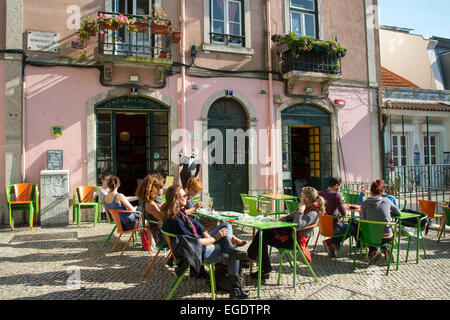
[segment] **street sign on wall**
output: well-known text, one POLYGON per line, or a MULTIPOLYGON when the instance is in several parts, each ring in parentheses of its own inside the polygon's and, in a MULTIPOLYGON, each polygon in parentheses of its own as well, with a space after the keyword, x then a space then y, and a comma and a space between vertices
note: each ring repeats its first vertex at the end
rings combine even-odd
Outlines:
POLYGON ((58 33, 39 31, 28 30, 27 35, 27 50, 37 51, 52 52, 58 53, 58 47, 59 37, 58 33))

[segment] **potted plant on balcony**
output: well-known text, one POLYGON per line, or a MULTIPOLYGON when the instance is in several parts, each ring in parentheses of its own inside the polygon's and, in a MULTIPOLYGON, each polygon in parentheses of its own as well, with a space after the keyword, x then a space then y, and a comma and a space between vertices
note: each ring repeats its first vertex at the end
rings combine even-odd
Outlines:
POLYGON ((133 19, 130 19, 126 16, 122 14, 116 15, 118 14, 112 15, 105 15, 101 13, 100 13, 96 19, 97 19, 97 23, 99 24, 99 29, 117 30, 121 28, 121 27, 125 27, 126 30, 130 32, 138 32, 137 28, 133 19))
POLYGON ((173 31, 172 34, 172 43, 179 43, 181 40, 182 35, 181 31, 173 31))
POLYGON ((169 34, 170 32, 170 26, 172 22, 172 20, 167 18, 167 14, 165 10, 155 4, 153 4, 150 16, 151 22, 152 33, 157 34, 169 34))
POLYGON ((168 59, 170 56, 170 50, 168 49, 161 49, 160 53, 159 58, 168 59))

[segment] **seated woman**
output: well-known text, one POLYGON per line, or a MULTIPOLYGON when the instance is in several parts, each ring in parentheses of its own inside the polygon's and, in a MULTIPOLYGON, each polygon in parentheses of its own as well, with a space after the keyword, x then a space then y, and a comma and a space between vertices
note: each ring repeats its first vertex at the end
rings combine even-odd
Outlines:
POLYGON ((238 276, 239 268, 239 257, 246 257, 245 253, 238 251, 231 242, 233 229, 229 223, 223 223, 209 232, 206 231, 202 225, 188 216, 185 211, 186 201, 187 196, 181 185, 173 185, 166 190, 166 202, 160 207, 164 217, 163 230, 176 235, 186 235, 197 238, 202 248, 202 261, 212 263, 216 263, 222 261, 222 253, 229 253, 228 272, 230 280, 230 298, 244 299, 249 297, 249 292, 243 290, 240 284, 238 276))
MULTIPOLYGON (((203 204, 200 200, 195 204, 193 197, 198 195, 203 189, 202 183, 198 177, 193 177, 187 180, 185 191, 187 197, 186 202, 185 211, 187 215, 194 213, 200 208, 201 208, 203 204)), ((232 238, 232 243, 239 247, 245 245, 246 241, 240 239, 233 235, 232 238)))
MULTIPOLYGON (((402 215, 401 214, 400 210, 387 198, 382 197, 383 193, 383 181, 377 180, 372 183, 370 191, 372 196, 368 198, 362 203, 361 210, 362 221, 363 220, 385 222, 391 222, 393 217, 402 215)), ((376 247, 369 247, 369 264, 375 264, 379 262, 381 256, 376 247)), ((388 243, 392 241, 393 237, 393 232, 391 226, 386 226, 384 231, 382 243, 388 243)), ((387 248, 383 248, 384 261, 387 261, 389 257, 387 248)))
POLYGON ((109 193, 105 196, 104 200, 104 204, 107 209, 118 210, 122 210, 131 211, 128 213, 120 212, 119 216, 124 230, 131 230, 137 227, 142 227, 143 225, 142 219, 139 225, 137 225, 140 218, 140 214, 136 210, 122 193, 118 193, 118 189, 120 186, 120 179, 116 176, 111 176, 108 181, 109 193))
MULTIPOLYGON (((160 209, 162 203, 162 199, 164 178, 160 174, 156 173, 156 174, 149 175, 143 179, 136 189, 136 197, 143 202, 143 212, 145 219, 158 222, 163 222, 163 215, 160 209)), ((151 235, 150 242, 151 249, 158 247, 164 243, 164 235, 160 231, 159 226, 151 223, 149 227, 151 235)))
MULTIPOLYGON (((325 200, 319 195, 317 190, 312 187, 303 187, 300 199, 305 208, 302 213, 299 206, 299 209, 287 216, 280 218, 281 221, 291 221, 297 223, 297 240, 301 246, 304 253, 308 260, 309 255, 309 251, 305 245, 311 236, 312 230, 299 231, 304 228, 318 223, 319 215, 325 213, 325 200)), ((278 248, 283 248, 292 249, 293 245, 292 228, 285 228, 283 229, 271 229, 263 231, 262 248, 262 263, 261 268, 262 272, 261 279, 268 279, 271 271, 271 265, 268 250, 268 246, 272 246, 278 248)), ((253 240, 249 247, 247 252, 249 257, 254 260, 258 259, 259 239, 259 232, 253 240)), ((251 273, 251 277, 256 278, 258 273, 251 273)))

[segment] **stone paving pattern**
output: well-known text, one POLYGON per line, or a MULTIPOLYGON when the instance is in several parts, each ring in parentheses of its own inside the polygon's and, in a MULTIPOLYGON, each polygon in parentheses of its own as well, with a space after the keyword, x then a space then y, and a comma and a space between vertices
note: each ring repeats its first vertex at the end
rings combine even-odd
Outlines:
MULTIPOLYGON (((168 293, 171 284, 176 277, 173 268, 160 265, 166 254, 160 254, 157 261, 148 275, 144 279, 143 274, 152 258, 148 253, 142 250, 140 241, 134 246, 130 245, 120 260, 117 259, 129 235, 123 235, 114 252, 109 253, 116 238, 114 235, 105 248, 102 244, 114 226, 104 223, 97 224, 94 228, 92 223, 83 223, 78 227, 72 225, 56 228, 42 228, 37 226, 32 230, 25 226, 19 226, 13 231, 7 226, 0 228, 0 299, 28 299, 99 300, 146 299, 157 300, 164 299, 168 293), (73 286, 71 281, 76 274, 79 267, 81 284, 73 286)), ((245 289, 251 291, 251 298, 257 300, 297 300, 301 299, 320 300, 326 299, 349 300, 394 300, 429 299, 448 300, 450 296, 450 232, 437 244, 436 230, 431 230, 425 239, 427 258, 425 260, 421 249, 419 264, 416 264, 415 237, 412 241, 408 262, 405 263, 407 239, 402 237, 399 271, 392 264, 389 276, 385 275, 386 267, 368 267, 366 262, 358 258, 356 270, 353 269, 353 259, 348 256, 348 241, 345 245, 343 255, 336 263, 328 257, 322 244, 323 236, 319 239, 312 266, 319 280, 315 282, 304 264, 300 262, 298 271, 296 288, 293 288, 291 268, 287 261, 283 265, 280 285, 277 285, 278 250, 273 249, 272 256, 273 271, 270 278, 261 288, 261 297, 257 297, 256 281, 248 277, 249 269, 243 269, 246 279, 245 289)), ((188 276, 181 282, 172 299, 210 299, 210 288, 204 279, 193 279, 188 276)), ((244 249, 249 245, 251 238, 251 229, 234 228, 237 236, 248 241, 244 249)), ((219 292, 216 299, 228 299, 228 293, 219 292)), ((315 235, 310 242, 311 250, 315 239, 315 235)))

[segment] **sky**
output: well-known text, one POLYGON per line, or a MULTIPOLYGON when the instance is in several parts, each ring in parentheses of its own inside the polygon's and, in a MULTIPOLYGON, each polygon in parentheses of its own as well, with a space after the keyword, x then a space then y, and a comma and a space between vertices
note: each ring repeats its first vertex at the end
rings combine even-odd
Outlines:
POLYGON ((450 39, 450 0, 378 0, 379 24, 414 29, 411 33, 430 37, 434 36, 450 39))

